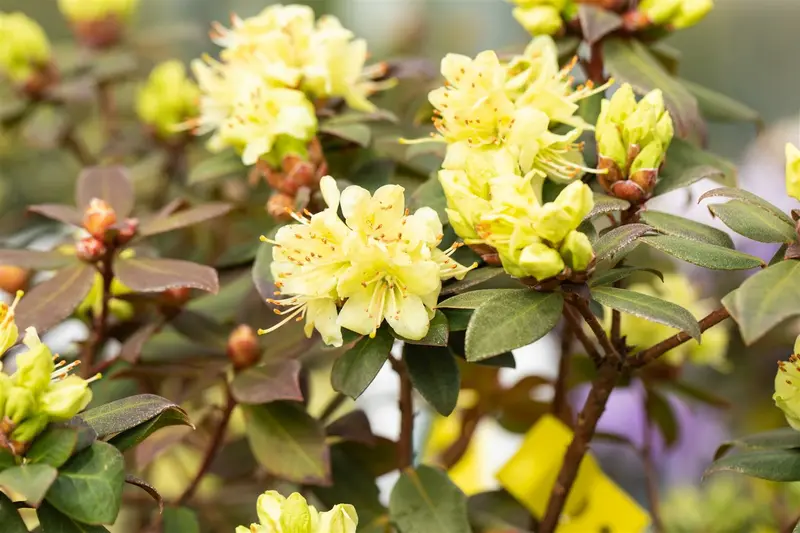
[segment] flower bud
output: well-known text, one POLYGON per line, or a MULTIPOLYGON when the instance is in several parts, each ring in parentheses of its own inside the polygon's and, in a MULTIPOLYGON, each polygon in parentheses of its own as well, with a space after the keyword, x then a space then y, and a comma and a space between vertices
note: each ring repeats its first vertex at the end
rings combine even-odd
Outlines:
POLYGON ((105 201, 94 197, 84 212, 83 227, 95 238, 102 241, 105 237, 106 231, 116 223, 117 219, 114 209, 105 201))
POLYGON ((242 324, 232 331, 228 339, 227 348, 227 354, 233 365, 236 370, 241 370, 252 366, 258 362, 261 352, 256 333, 250 326, 242 324))
POLYGON ((0 34, 2 38, 0 42, 0 72, 13 83, 22 85, 33 78, 49 64, 51 57, 50 45, 46 35, 40 25, 22 13, 0 13, 0 34))
POLYGON ((680 11, 671 21, 671 25, 676 29, 681 29, 695 25, 701 20, 713 9, 714 5, 713 0, 682 0, 680 11))
POLYGON ((787 194, 795 199, 800 200, 800 150, 792 144, 786 144, 786 162, 785 173, 787 194))
POLYGON ((106 252, 106 247, 104 243, 94 237, 89 237, 84 239, 83 239, 76 244, 76 255, 83 261, 92 263, 98 261, 106 252))
POLYGON ((288 222, 292 220, 291 214, 295 206, 295 198, 287 194, 280 192, 275 192, 270 197, 267 203, 266 210, 272 218, 279 222, 288 222))
POLYGON ((355 509, 352 505, 344 504, 338 504, 329 511, 320 514, 319 519, 319 525, 316 533, 356 533, 358 522, 358 517, 355 509))
POLYGON ((565 211, 570 217, 570 229, 577 228, 585 217, 590 213, 594 206, 594 196, 589 186, 580 181, 575 181, 562 190, 556 199, 553 203, 558 207, 565 211))
POLYGON ((30 442, 45 429, 49 422, 48 416, 42 413, 38 413, 28 418, 16 427, 11 434, 11 440, 16 444, 15 448, 25 447, 20 445, 24 445, 30 442))
POLYGON ((167 289, 161 293, 162 300, 168 305, 174 307, 181 307, 188 301, 191 295, 191 289, 187 287, 180 287, 174 288, 167 289))
POLYGON ((180 125, 199 113, 198 106, 200 95, 199 87, 187 76, 187 70, 184 64, 176 60, 170 60, 160 64, 153 69, 145 84, 140 88, 137 96, 136 107, 137 114, 141 122, 152 128, 157 138, 164 140, 169 140, 181 134, 180 125))
POLYGON ((782 410, 789 425, 796 430, 800 431, 800 357, 794 354, 790 357, 788 362, 780 361, 778 364, 778 371, 775 378, 775 391, 773 398, 776 406, 782 410))
POLYGON ((258 497, 257 504, 257 513, 260 523, 269 527, 271 525, 274 529, 278 529, 281 524, 281 516, 287 499, 276 491, 268 491, 258 497))
MULTIPOLYGON (((312 533, 312 514, 306 499, 298 493, 292 493, 282 505, 280 520, 281 531, 291 533, 312 533)), ((313 518, 319 519, 315 509, 314 510, 313 518)))
POLYGON ((69 420, 88 405, 93 397, 87 381, 75 375, 71 375, 52 384, 39 399, 39 410, 49 416, 52 421, 59 422, 69 420))
POLYGON ((464 171, 468 180, 470 190, 479 197, 488 198, 489 186, 489 181, 497 176, 518 174, 516 160, 512 153, 505 147, 496 147, 492 146, 475 148, 469 146, 468 142, 460 141, 449 145, 442 166, 444 170, 464 171))
POLYGON ((643 0, 638 7, 638 11, 646 15, 651 24, 658 25, 662 25, 668 23, 676 15, 680 12, 682 2, 687 0, 643 0))
POLYGON ((565 238, 560 250, 561 255, 566 265, 576 271, 586 271, 594 257, 594 254, 590 240, 586 235, 578 231, 571 231, 565 238))
POLYGON ((606 123, 602 125, 598 121, 598 126, 596 132, 596 137, 598 149, 598 154, 605 159, 609 159, 614 162, 618 169, 626 167, 627 159, 627 148, 623 143, 622 137, 617 127, 612 123, 606 123))
POLYGON ((139 0, 58 0, 59 8, 64 16, 69 20, 79 41, 86 46, 96 49, 101 49, 109 47, 117 43, 122 36, 125 25, 137 8, 139 0))
POLYGON ((18 425, 25 419, 32 414, 35 404, 35 399, 33 393, 29 389, 18 386, 13 386, 9 391, 5 407, 4 416, 11 420, 14 425, 18 425))
POLYGON ((116 240, 119 245, 123 245, 126 244, 135 237, 138 230, 139 224, 139 220, 136 218, 127 218, 124 222, 122 228, 119 229, 116 240))
POLYGON ((2 265, 0 268, 0 290, 13 294, 26 288, 28 277, 28 272, 25 270, 19 267, 7 265, 2 265))
POLYGON ((17 356, 16 361, 17 369, 13 376, 14 386, 23 387, 37 392, 45 390, 49 385, 54 367, 53 355, 48 347, 40 341, 35 328, 29 326, 22 341, 28 349, 17 356))
POLYGON ((5 407, 10 391, 13 386, 11 376, 0 371, 0 421, 2 418, 2 414, 4 413, 5 407))
POLYGON ((646 200, 648 197, 643 188, 633 181, 627 180, 613 183, 610 191, 612 195, 618 198, 623 199, 634 204, 640 204, 646 200))
POLYGON ((17 291, 15 298, 10 306, 4 303, 0 303, 0 356, 17 342, 19 333, 15 320, 15 309, 23 295, 23 291, 17 291))
POLYGON ((559 252, 543 243, 534 243, 525 247, 520 254, 518 261, 520 268, 524 270, 526 274, 540 280, 548 279, 559 274, 564 270, 565 264, 559 252))
POLYGON ((533 35, 553 35, 559 32, 563 26, 561 15, 557 9, 551 6, 540 5, 527 8, 520 7, 513 9, 513 16, 524 29, 533 35))

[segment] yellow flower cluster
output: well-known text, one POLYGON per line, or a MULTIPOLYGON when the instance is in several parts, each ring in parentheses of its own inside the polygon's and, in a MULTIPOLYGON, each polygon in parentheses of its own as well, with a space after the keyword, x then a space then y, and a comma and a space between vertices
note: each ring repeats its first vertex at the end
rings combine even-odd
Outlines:
POLYGON ((278 293, 287 297, 267 302, 286 308, 275 313, 287 316, 280 324, 258 333, 268 333, 294 318, 305 319, 307 336, 316 328, 327 345, 342 346, 342 328, 364 335, 374 335, 385 319, 397 334, 409 339, 420 340, 427 334, 441 288, 441 281, 455 277, 461 279, 472 267, 463 267, 449 257, 455 247, 443 252, 437 248, 443 237, 442 225, 434 209, 424 207, 411 214, 405 209, 404 189, 396 185, 382 186, 373 195, 359 186, 350 186, 340 193, 333 177, 322 177, 320 188, 328 208, 309 217, 293 214, 298 223, 281 227, 274 239, 261 238, 274 246, 271 271, 278 293), (345 218, 343 222, 338 216, 339 207, 345 218))
POLYGON ((375 108, 366 97, 380 87, 368 79, 365 63, 367 56, 366 42, 343 27, 335 17, 325 15, 316 20, 312 8, 300 5, 272 5, 253 17, 243 19, 233 16, 231 29, 216 25, 212 34, 213 41, 223 47, 219 61, 208 57, 193 62, 192 67, 201 89, 200 116, 195 125, 197 134, 215 132, 209 144, 212 151, 231 146, 241 153, 245 164, 253 164, 263 157, 273 164, 279 163, 283 155, 291 153, 306 155, 306 145, 317 133, 317 120, 313 100, 334 97, 343 98, 351 108, 368 112, 375 108))
POLYGON ((15 83, 24 83, 38 70, 50 61, 51 54, 50 44, 45 33, 39 24, 22 13, 6 13, 0 12, 0 65, 0 73, 15 83))
POLYGON ((800 337, 798 337, 794 346, 793 353, 790 357, 788 362, 781 361, 777 364, 779 368, 775 380, 775 391, 773 398, 775 404, 783 411, 789 425, 796 430, 800 431, 800 337))
POLYGON ((178 134, 179 126, 191 118, 197 115, 200 93, 196 84, 188 78, 186 68, 180 61, 172 60, 161 63, 154 68, 148 79, 140 88, 136 103, 136 110, 140 120, 145 124, 153 128, 156 135, 162 139, 168 139, 178 134))
MULTIPOLYGON (((729 333, 724 326, 718 326, 705 331, 702 336, 702 344, 693 339, 666 353, 662 360, 677 367, 687 361, 699 365, 708 365, 720 371, 727 371, 730 366, 726 358, 729 339, 729 333)), ((655 284, 639 283, 632 284, 628 289, 669 301, 687 309, 698 319, 707 315, 716 308, 711 300, 703 300, 686 277, 676 273, 664 273, 664 283, 655 282, 655 284)), ((636 316, 623 313, 621 317, 621 330, 629 345, 642 347, 651 344, 655 341, 668 338, 677 332, 674 328, 652 322, 636 316)), ((610 315, 606 321, 606 326, 610 329, 610 315)))
POLYGON ((638 7, 638 11, 646 16, 651 24, 670 26, 675 29, 681 29, 695 25, 703 19, 714 7, 714 0, 643 0, 638 7))
POLYGON ((309 505, 304 497, 298 493, 293 493, 287 498, 275 491, 268 491, 258 497, 257 510, 260 524, 252 524, 249 528, 241 525, 236 528, 234 533, 355 533, 358 523, 358 518, 355 508, 348 504, 338 504, 330 511, 319 513, 315 507, 309 505))
POLYGON ((557 275, 567 267, 579 271, 586 269, 594 256, 588 238, 576 229, 594 205, 590 188, 578 180, 583 173, 593 171, 585 166, 581 152, 582 145, 576 142, 583 130, 591 127, 576 115, 578 101, 604 89, 587 86, 573 90, 569 73, 571 66, 560 70, 555 43, 549 36, 534 38, 523 54, 504 64, 492 51, 483 52, 474 59, 454 54, 444 57, 441 68, 447 84, 431 92, 429 98, 436 111, 435 125, 448 148, 439 176, 448 204, 447 213, 455 231, 470 245, 488 245, 496 249, 506 270, 514 276, 544 279, 557 275), (542 204, 542 187, 546 177, 561 183, 571 183, 554 202, 542 204), (550 127, 557 124, 572 126, 565 134, 554 133, 550 127))

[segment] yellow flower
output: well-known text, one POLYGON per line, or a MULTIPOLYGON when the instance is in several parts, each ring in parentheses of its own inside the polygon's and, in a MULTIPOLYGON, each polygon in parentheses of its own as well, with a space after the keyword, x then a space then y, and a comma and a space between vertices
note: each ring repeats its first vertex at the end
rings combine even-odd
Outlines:
POLYGON ((69 20, 82 22, 99 20, 108 17, 113 17, 125 20, 129 19, 137 9, 140 0, 58 0, 59 9, 69 20))
POLYGON ((786 184, 787 194, 795 199, 800 200, 800 150, 792 144, 787 143, 786 148, 786 169, 785 173, 786 177, 786 184))
POLYGON ((777 407, 782 410, 789 425, 796 430, 800 431, 800 356, 796 353, 790 356, 789 363, 781 361, 778 364, 778 371, 775 378, 775 391, 773 399, 777 407))
POLYGON ((0 72, 14 83, 23 83, 34 73, 50 61, 51 55, 50 44, 44 31, 39 24, 22 13, 0 13, 0 33, 3 37, 0 41, 0 72))
MULTIPOLYGON (((551 415, 545 415, 529 430, 520 448, 498 473, 497 478, 501 485, 539 519, 543 518, 552 489, 555 484, 565 452, 574 436, 568 427, 551 415)), ((587 454, 580 466, 577 478, 567 500, 562 521, 557 529, 557 533, 578 533, 592 531, 609 531, 615 533, 637 533, 645 530, 649 523, 649 516, 636 502, 605 476, 594 457, 587 454)))
POLYGON ((331 511, 320 513, 313 507, 309 505, 303 496, 298 493, 293 493, 287 498, 275 491, 268 491, 258 497, 257 506, 257 512, 260 524, 252 524, 249 528, 242 526, 236 527, 236 533, 355 533, 358 522, 357 513, 353 506, 340 504, 335 506, 331 511))
POLYGON ((0 357, 17 342, 19 334, 18 327, 15 321, 15 309, 24 293, 21 291, 17 291, 15 298, 11 305, 0 303, 0 357))
POLYGON ((180 125, 189 119, 197 115, 200 93, 196 84, 187 77, 186 67, 180 61, 172 60, 160 64, 153 69, 147 81, 139 90, 136 103, 137 114, 142 122, 154 128, 159 136, 163 138, 168 138, 176 134, 180 125))
POLYGON ((38 392, 45 389, 51 381, 51 374, 55 371, 53 356, 49 348, 41 342, 35 329, 27 328, 23 342, 28 350, 18 355, 16 361, 17 369, 12 378, 14 385, 38 392))

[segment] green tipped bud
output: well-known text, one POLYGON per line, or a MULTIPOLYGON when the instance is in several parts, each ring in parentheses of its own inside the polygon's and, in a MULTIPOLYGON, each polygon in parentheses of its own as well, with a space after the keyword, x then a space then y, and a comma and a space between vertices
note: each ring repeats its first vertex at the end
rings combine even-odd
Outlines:
POLYGON ((590 240, 586 235, 578 231, 572 231, 566 237, 560 249, 560 253, 566 265, 576 271, 585 271, 589 266, 594 258, 594 254, 590 240))
POLYGON ((531 215, 534 221, 534 230, 539 237, 552 243, 560 243, 568 233, 575 228, 573 221, 574 218, 572 214, 554 203, 547 203, 531 215))
POLYGON ((786 162, 785 173, 787 194, 795 199, 800 200, 800 150, 792 144, 786 144, 786 162))
MULTIPOLYGON (((9 393, 13 386, 12 381, 10 376, 0 371, 0 415, 4 412, 9 393)), ((3 417, 0 416, 0 421, 3 417)))
POLYGON ((4 413, 5 417, 9 418, 15 425, 19 424, 25 419, 32 414, 35 404, 35 399, 33 394, 29 389, 15 386, 9 390, 4 413))
POLYGON ((40 413, 28 418, 16 427, 11 434, 11 440, 17 443, 25 444, 30 442, 45 429, 49 422, 47 415, 40 413))
POLYGON ((92 393, 88 386, 88 382, 80 377, 73 375, 51 385, 39 399, 39 410, 45 413, 54 421, 59 422, 69 420, 86 407, 92 399, 92 393))
POLYGON ((355 509, 352 505, 346 504, 338 504, 329 511, 320 514, 318 533, 356 533, 358 522, 358 517, 355 509))
POLYGON ((655 115, 659 118, 665 111, 665 105, 662 91, 660 89, 656 89, 651 91, 643 97, 639 105, 646 105, 652 108, 655 115))
POLYGON ((674 135, 674 125, 671 116, 667 110, 661 116, 656 125, 655 132, 655 136, 666 149, 670 144, 674 135))
POLYGON ((594 196, 589 186, 580 181, 575 181, 562 190, 556 199, 553 203, 558 207, 565 211, 570 217, 570 230, 578 227, 584 219, 594 207, 594 196))
POLYGON ((687 0, 644 0, 639 4, 638 11, 644 14, 653 25, 662 25, 667 23, 680 12, 682 2, 687 0))
POLYGON ((153 129, 156 135, 162 139, 169 139, 180 133, 180 126, 189 119, 197 115, 200 92, 197 86, 187 75, 187 70, 184 64, 176 60, 163 62, 154 68, 145 84, 140 88, 136 103, 136 110, 140 120, 145 124, 153 129))
POLYGON ((596 134, 598 154, 605 158, 611 159, 618 167, 623 168, 626 166, 627 154, 627 149, 623 142, 622 137, 617 127, 613 124, 608 123, 597 127, 596 134))
POLYGON ((14 385, 22 387, 35 391, 41 391, 48 387, 54 367, 53 355, 48 347, 41 342, 34 327, 29 327, 26 331, 23 341, 28 350, 17 356, 17 370, 13 376, 14 385))
POLYGON ((598 122, 610 122, 616 124, 621 124, 636 108, 637 104, 634 92, 632 86, 626 83, 620 86, 612 96, 610 100, 604 100, 601 106, 601 113, 598 122))
POLYGON ((520 254, 519 259, 519 266, 528 276, 532 276, 538 280, 544 280, 557 275, 564 270, 565 264, 559 252, 543 243, 534 243, 525 247, 520 254))
POLYGON ((713 9, 714 5, 713 0, 683 0, 679 13, 671 21, 672 26, 676 29, 681 29, 695 25, 701 20, 713 9))
POLYGON ((74 22, 88 22, 100 20, 110 17, 126 20, 134 13, 139 3, 139 0, 58 0, 59 8, 65 17, 74 22))
POLYGON ((643 101, 639 103, 634 111, 625 121, 623 125, 623 136, 626 142, 630 145, 638 145, 647 139, 654 130, 659 116, 656 112, 656 110, 650 103, 643 101))
POLYGON ((527 31, 533 35, 553 35, 559 32, 562 28, 563 24, 561 15, 558 9, 552 6, 543 5, 528 7, 518 7, 513 10, 513 16, 523 27, 527 31))
POLYGON ((636 157, 631 165, 630 174, 632 176, 641 170, 652 169, 658 170, 665 157, 665 151, 663 146, 659 141, 655 140, 645 146, 636 157))
POLYGON ((16 12, 17 13, 0 13, 0 57, 0 72, 14 83, 23 83, 27 81, 38 71, 50 61, 51 55, 50 45, 46 35, 40 25, 24 14, 16 12))
POLYGON ((280 525, 282 511, 286 498, 276 491, 268 491, 258 497, 257 504, 257 512, 261 525, 265 526, 277 531, 280 525))
POLYGON ((481 216, 491 210, 491 205, 489 201, 476 195, 471 188, 469 179, 465 171, 457 170, 441 170, 437 175, 447 198, 448 214, 454 231, 463 239, 478 239, 476 228, 481 216))

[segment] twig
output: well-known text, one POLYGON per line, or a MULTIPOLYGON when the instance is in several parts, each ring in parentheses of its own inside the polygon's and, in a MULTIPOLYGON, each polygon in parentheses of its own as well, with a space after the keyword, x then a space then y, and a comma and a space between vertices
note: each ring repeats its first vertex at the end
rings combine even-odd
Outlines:
POLYGON ((117 109, 114 97, 112 84, 106 81, 98 83, 98 90, 97 95, 100 114, 103 120, 107 140, 113 138, 117 132, 117 109))
POLYGON ((71 129, 65 133, 61 139, 61 144, 63 148, 72 153, 81 165, 85 167, 91 166, 96 163, 94 156, 89 151, 82 141, 76 136, 74 129, 71 129))
POLYGON ((660 503, 658 485, 658 475, 652 457, 652 442, 653 428, 648 415, 646 407, 643 411, 644 420, 643 429, 643 444, 639 454, 643 464, 646 485, 646 489, 652 522, 652 527, 653 533, 662 533, 664 529, 660 511, 660 503))
POLYGON ((390 356, 389 359, 400 380, 399 407, 401 415, 400 434, 398 444, 398 467, 401 471, 409 467, 413 464, 413 426, 414 422, 413 401, 413 389, 405 362, 390 356))
POLYGON ((221 419, 212 437, 212 439, 199 470, 188 487, 175 503, 178 506, 182 505, 192 498, 200 483, 208 471, 217 455, 223 443, 231 416, 236 404, 235 400, 226 386, 226 405, 223 411, 221 419))
MULTIPOLYGON (((667 352, 691 340, 691 336, 685 332, 680 332, 675 335, 645 350, 641 351, 634 355, 629 360, 629 366, 632 368, 640 368, 654 361, 667 352)), ((699 321, 701 333, 730 317, 727 309, 721 307, 699 321)))
POLYGON ((590 309, 587 301, 580 297, 574 294, 568 294, 567 303, 577 310, 592 330, 603 348, 605 352, 606 357, 612 357, 619 358, 618 352, 606 334, 598 319, 590 309))
POLYGON ((99 351, 106 341, 108 332, 108 320, 110 312, 111 287, 114 279, 113 266, 114 249, 110 246, 109 249, 97 264, 97 268, 102 277, 101 309, 99 314, 93 316, 92 326, 92 330, 88 340, 84 345, 82 353, 80 358, 84 376, 91 375, 99 351))
POLYGON ((446 470, 448 470, 457 464, 462 459, 468 448, 477 428, 478 424, 483 416, 481 410, 476 406, 463 412, 461 418, 461 427, 459 437, 439 457, 439 464, 446 470))
POLYGON ((347 396, 343 393, 337 392, 336 394, 327 405, 322 412, 319 417, 319 421, 323 423, 327 422, 330 418, 341 406, 346 400, 347 396))
POLYGON ((554 394, 552 408, 552 413, 566 424, 572 426, 567 401, 568 384, 571 356, 571 348, 573 336, 571 323, 565 319, 561 339, 559 365, 557 378, 554 385, 554 394))
POLYGON ((595 365, 599 367, 603 359, 592 340, 588 336, 584 330, 580 319, 575 312, 570 306, 564 306, 564 316, 571 325, 572 332, 581 344, 589 357, 592 359, 595 365))

